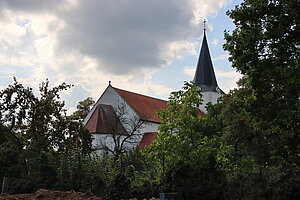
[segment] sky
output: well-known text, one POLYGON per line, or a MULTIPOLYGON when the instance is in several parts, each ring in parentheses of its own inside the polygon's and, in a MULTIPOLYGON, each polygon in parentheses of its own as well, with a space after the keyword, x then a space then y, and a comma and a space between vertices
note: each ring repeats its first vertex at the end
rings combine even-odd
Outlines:
POLYGON ((75 85, 71 89, 61 94, 69 113, 74 111, 78 102, 90 97, 97 100, 111 81, 112 86, 122 89, 167 100, 170 92, 179 90, 183 85, 184 81, 192 81, 197 63, 203 34, 203 20, 206 19, 206 32, 217 81, 220 88, 225 92, 236 87, 236 81, 242 76, 231 65, 228 59, 229 53, 224 51, 222 47, 224 43, 224 30, 231 31, 235 28, 232 20, 226 15, 226 11, 233 9, 235 5, 240 4, 242 0, 99 0, 0 0, 0 89, 2 90, 12 83, 14 75, 25 87, 32 87, 37 93, 39 85, 48 78, 52 87, 64 82, 75 85))

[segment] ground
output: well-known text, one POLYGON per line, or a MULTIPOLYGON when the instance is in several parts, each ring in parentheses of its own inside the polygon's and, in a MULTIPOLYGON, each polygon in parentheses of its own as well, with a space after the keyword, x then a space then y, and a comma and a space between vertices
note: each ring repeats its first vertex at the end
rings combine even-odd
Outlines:
MULTIPOLYGON (((91 193, 89 192, 84 193, 80 192, 70 191, 52 191, 44 189, 41 189, 36 192, 31 194, 19 194, 11 195, 7 194, 3 195, 0 195, 0 200, 104 200, 101 198, 97 197, 91 193)), ((152 198, 148 200, 160 200, 153 197, 152 198)), ((139 200, 135 198, 131 198, 133 199, 128 199, 131 200, 139 200)), ((142 200, 147 200, 146 198, 142 200)))
POLYGON ((97 197, 91 193, 87 192, 88 193, 84 193, 72 191, 63 192, 65 191, 53 191, 42 189, 41 189, 36 192, 31 194, 26 194, 6 195, 0 195, 0 200, 104 200, 101 198, 97 197))

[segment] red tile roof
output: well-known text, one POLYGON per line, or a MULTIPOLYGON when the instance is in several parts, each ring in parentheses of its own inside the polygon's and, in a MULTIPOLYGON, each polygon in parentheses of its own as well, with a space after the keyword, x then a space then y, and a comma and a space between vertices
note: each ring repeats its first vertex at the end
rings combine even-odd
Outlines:
POLYGON ((167 101, 139 94, 116 88, 114 88, 117 93, 128 103, 131 107, 142 119, 153 122, 160 123, 161 119, 160 118, 156 116, 156 111, 157 111, 161 109, 167 109, 167 101))
POLYGON ((114 133, 121 134, 126 134, 126 131, 120 122, 119 120, 116 124, 116 116, 115 111, 111 105, 99 104, 95 109, 92 114, 85 126, 89 131, 90 133, 109 134, 116 134, 114 133))
POLYGON ((140 142, 138 146, 138 148, 140 148, 141 149, 146 147, 147 146, 148 146, 154 142, 154 140, 158 139, 157 138, 157 134, 159 133, 155 132, 148 132, 144 133, 143 137, 140 142))

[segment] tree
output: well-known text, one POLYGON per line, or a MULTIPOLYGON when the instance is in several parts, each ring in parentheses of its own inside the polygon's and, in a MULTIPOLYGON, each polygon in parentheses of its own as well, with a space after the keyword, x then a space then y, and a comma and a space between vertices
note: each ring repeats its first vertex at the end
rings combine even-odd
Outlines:
POLYGON ((201 92, 194 83, 190 83, 186 82, 182 90, 176 92, 172 92, 169 98, 167 110, 159 110, 158 115, 163 120, 159 128, 159 132, 157 140, 149 148, 146 153, 150 155, 150 159, 157 161, 161 165, 155 164, 157 166, 161 166, 161 174, 164 184, 165 192, 182 192, 184 197, 188 199, 218 199, 222 198, 222 190, 224 178, 220 170, 221 163, 227 160, 226 156, 231 150, 230 146, 223 145, 216 129, 215 123, 211 118, 205 117, 198 107, 202 103, 201 92))
POLYGON ((14 83, 0 92, 0 109, 1 133, 3 136, 4 142, 1 143, 12 148, 17 155, 17 160, 19 168, 18 176, 9 173, 9 177, 15 178, 19 178, 18 182, 23 189, 19 188, 14 188, 20 192, 26 192, 34 190, 40 187, 45 187, 55 183, 56 180, 55 167, 50 164, 50 158, 59 151, 79 149, 83 153, 87 153, 91 151, 90 136, 81 123, 69 119, 66 115, 66 111, 64 108, 64 102, 59 101, 59 92, 72 87, 64 83, 53 88, 49 88, 49 81, 47 80, 40 85, 39 89, 40 93, 39 98, 34 95, 32 88, 26 88, 14 78, 14 83), (50 178, 53 182, 49 183, 50 178))
POLYGON ((78 105, 77 106, 77 110, 69 117, 72 117, 74 119, 81 120, 81 121, 85 119, 86 115, 87 116, 95 102, 92 98, 93 97, 89 97, 82 101, 79 101, 78 105))
POLYGON ((228 143, 235 146, 235 159, 231 164, 231 178, 236 180, 235 184, 242 184, 238 193, 240 199, 296 199, 299 194, 295 188, 299 188, 300 180, 294 177, 299 177, 300 171, 299 167, 300 139, 299 135, 300 91, 300 73, 299 69, 300 59, 300 29, 299 25, 300 17, 299 11, 300 7, 300 1, 276 0, 260 0, 256 1, 246 0, 227 14, 234 20, 236 27, 232 33, 225 32, 226 43, 223 47, 229 51, 233 67, 245 75, 240 83, 241 88, 232 92, 224 100, 220 118, 226 130, 225 135, 228 143))
POLYGON ((19 167, 20 153, 18 147, 15 142, 14 138, 9 135, 9 130, 2 124, 0 124, 0 173, 0 177, 10 177, 12 173, 15 177, 20 177, 22 172, 20 166, 19 167))
POLYGON ((278 0, 272 1, 261 0, 257 1, 251 1, 247 0, 234 10, 228 13, 231 18, 233 18, 236 28, 231 35, 228 33, 224 34, 227 42, 224 46, 230 53, 230 59, 233 63, 234 67, 247 77, 248 88, 252 90, 253 96, 250 109, 254 114, 253 116, 259 129, 269 130, 268 137, 275 146, 274 151, 278 150, 285 153, 292 152, 295 159, 298 153, 296 150, 299 142, 299 138, 295 131, 299 128, 300 96, 300 74, 299 70, 300 58, 300 30, 299 23, 300 17, 299 10, 300 6, 299 1, 278 0), (283 140, 289 146, 285 148, 281 145, 283 140), (279 141, 277 137, 281 137, 279 141))

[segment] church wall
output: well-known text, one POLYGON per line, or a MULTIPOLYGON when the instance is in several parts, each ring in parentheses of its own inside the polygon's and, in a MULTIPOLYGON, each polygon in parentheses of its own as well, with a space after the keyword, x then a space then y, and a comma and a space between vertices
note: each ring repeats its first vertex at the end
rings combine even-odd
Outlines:
POLYGON ((210 103, 215 104, 217 103, 217 99, 223 95, 221 94, 216 92, 208 91, 206 92, 202 92, 203 96, 203 104, 199 106, 200 110, 204 112, 205 114, 207 111, 205 107, 207 103, 212 102, 210 103))
MULTIPOLYGON (((108 86, 108 87, 104 92, 100 98, 98 100, 90 113, 92 113, 98 104, 103 104, 112 105, 116 111, 118 110, 118 106, 122 104, 125 104, 126 113, 125 113, 124 117, 128 119, 134 119, 138 120, 140 118, 139 117, 135 112, 123 99, 111 86, 108 86)), ((136 133, 137 134, 135 137, 131 138, 130 143, 126 143, 126 148, 130 149, 135 147, 137 147, 143 136, 143 133, 148 132, 158 132, 157 127, 158 129, 158 124, 156 123, 149 122, 145 122, 136 133)), ((100 134, 93 134, 94 139, 92 143, 92 146, 96 148, 98 146, 103 142, 107 145, 112 149, 114 145, 112 135, 106 134, 108 135, 100 134)), ((128 130, 129 128, 130 130, 130 123, 129 125, 123 124, 124 128, 128 130)), ((89 116, 86 117, 85 124, 88 120, 89 116)), ((95 152, 101 152, 99 150, 95 152)))
MULTIPOLYGON (((109 147, 109 149, 113 150, 115 145, 113 138, 111 134, 92 134, 93 139, 92 143, 92 147, 94 148, 96 153, 98 154, 102 153, 111 154, 111 152, 103 150, 103 146, 105 146, 109 147)), ((135 137, 130 140, 130 143, 124 143, 123 149, 129 150, 137 146, 139 143, 141 139, 139 137, 135 137)), ((121 136, 120 141, 119 139, 120 143, 125 137, 126 136, 121 136)))
POLYGON ((97 105, 102 104, 110 105, 114 107, 115 111, 117 106, 117 105, 121 103, 125 103, 127 106, 127 104, 115 91, 111 86, 108 86, 104 92, 97 101, 87 116, 84 121, 84 124, 86 124, 91 115, 94 111, 97 106, 97 105))
MULTIPOLYGON (((94 109, 95 109, 98 104, 103 104, 110 105, 116 110, 114 111, 118 111, 121 110, 117 107, 119 107, 123 104, 125 105, 125 109, 126 111, 124 115, 124 117, 128 118, 129 119, 138 119, 138 115, 135 112, 117 93, 111 86, 108 86, 108 87, 101 96, 95 104, 94 106, 87 117, 86 118, 84 122, 85 123, 87 122, 94 109)), ((126 129, 130 128, 129 127, 123 124, 124 128, 126 129)))
POLYGON ((142 126, 141 131, 142 133, 151 132, 158 132, 158 128, 159 124, 157 123, 149 122, 145 122, 143 128, 142 126))

